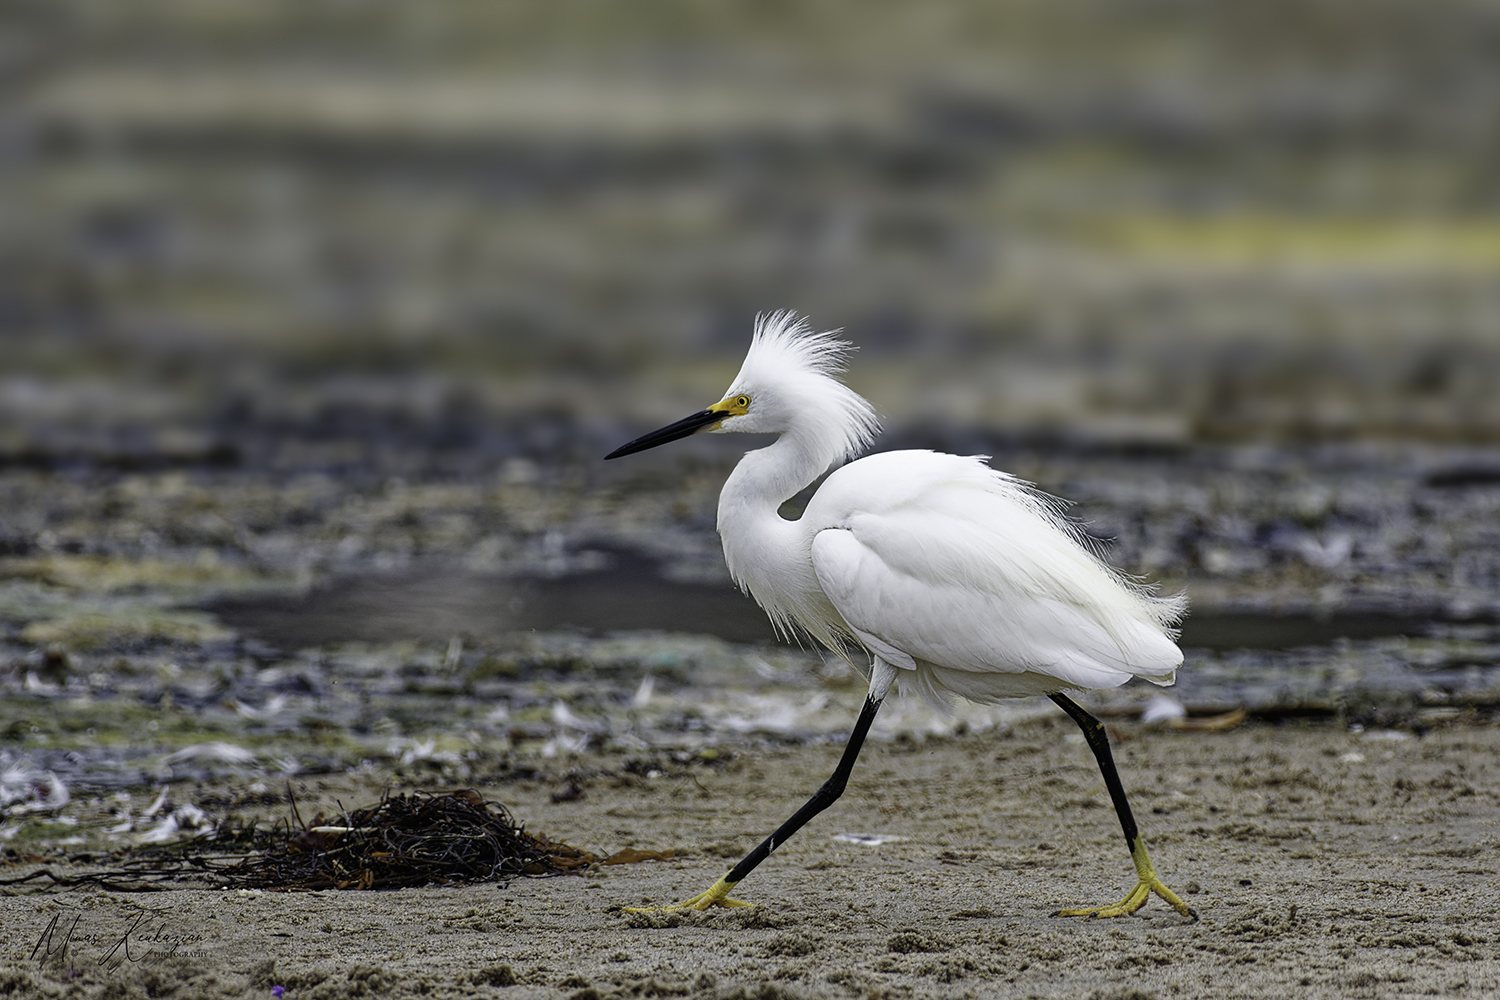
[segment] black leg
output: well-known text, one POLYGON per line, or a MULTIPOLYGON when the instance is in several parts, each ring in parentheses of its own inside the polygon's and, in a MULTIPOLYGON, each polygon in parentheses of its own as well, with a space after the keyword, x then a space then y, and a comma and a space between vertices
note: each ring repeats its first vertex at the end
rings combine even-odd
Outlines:
POLYGON ((1107 733, 1100 721, 1062 693, 1048 696, 1079 725, 1097 761, 1117 813, 1138 877, 1138 884, 1120 903, 1112 906, 1063 910, 1055 915, 1070 916, 1118 916, 1135 913, 1154 892, 1184 915, 1196 920, 1196 913, 1160 881, 1154 870, 1136 824, 1111 753, 1107 733))
POLYGON ((1097 761, 1121 824, 1128 847, 1133 850, 1138 834, 1138 830, 1110 750, 1108 735, 1102 723, 1071 699, 1059 693, 1050 695, 1050 699, 1066 712, 1080 727, 1097 761))
POLYGON ((840 761, 831 776, 805 804, 770 836, 738 863, 723 879, 729 883, 736 883, 742 880, 808 822, 835 802, 843 792, 866 737, 882 702, 867 698, 840 761))
POLYGON ((842 756, 832 775, 804 805, 771 835, 707 890, 683 902, 663 907, 625 908, 625 912, 633 913, 690 909, 702 910, 712 906, 738 907, 752 905, 729 897, 729 891, 814 817, 834 803, 843 793, 861 748, 893 677, 884 673, 893 669, 876 662, 877 683, 872 684, 872 691, 879 691, 883 698, 867 697, 842 756))

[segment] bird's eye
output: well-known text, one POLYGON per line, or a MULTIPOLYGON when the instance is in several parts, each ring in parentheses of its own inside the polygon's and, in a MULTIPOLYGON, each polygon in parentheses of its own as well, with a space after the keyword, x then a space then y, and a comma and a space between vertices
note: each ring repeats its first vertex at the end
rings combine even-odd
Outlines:
POLYGON ((735 405, 741 408, 748 408, 751 402, 750 397, 742 394, 735 398, 735 405))

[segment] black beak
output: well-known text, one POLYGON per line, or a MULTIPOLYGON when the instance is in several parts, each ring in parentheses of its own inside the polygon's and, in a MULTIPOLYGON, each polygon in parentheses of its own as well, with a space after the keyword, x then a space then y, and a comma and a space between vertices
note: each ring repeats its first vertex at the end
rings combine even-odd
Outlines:
POLYGON ((612 459, 639 452, 689 436, 724 419, 727 414, 705 409, 683 419, 633 440, 622 446, 605 456, 606 460, 612 459))

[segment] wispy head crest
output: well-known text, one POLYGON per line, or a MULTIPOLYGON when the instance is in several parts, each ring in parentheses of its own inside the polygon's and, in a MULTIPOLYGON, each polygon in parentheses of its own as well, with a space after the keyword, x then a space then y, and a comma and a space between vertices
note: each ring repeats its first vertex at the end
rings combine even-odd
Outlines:
POLYGON ((837 331, 814 331, 807 319, 788 309, 757 315, 751 346, 734 385, 770 389, 822 445, 831 465, 865 449, 877 434, 879 425, 872 405, 840 381, 855 346, 836 337, 837 331))
POLYGON ((775 366, 783 370, 798 369, 838 380, 846 371, 849 357, 858 348, 836 336, 839 331, 814 331, 808 319, 789 309, 757 314, 750 350, 746 361, 775 366))

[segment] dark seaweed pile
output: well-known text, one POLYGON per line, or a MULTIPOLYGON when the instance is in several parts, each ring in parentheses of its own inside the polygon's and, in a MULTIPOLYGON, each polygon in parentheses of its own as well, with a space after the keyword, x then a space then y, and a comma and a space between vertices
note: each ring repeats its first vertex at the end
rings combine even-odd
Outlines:
POLYGON ((466 790, 442 794, 414 793, 387 797, 377 805, 355 810, 332 822, 319 813, 310 824, 264 854, 218 873, 228 887, 271 889, 387 889, 462 882, 502 881, 519 876, 541 877, 571 873, 596 860, 590 853, 525 832, 501 804, 485 800, 477 791, 466 790))
MULTIPOLYGON (((44 868, 17 878, 0 880, 0 885, 15 885, 45 879, 61 887, 95 886, 114 891, 145 891, 179 887, 184 882, 205 882, 216 888, 275 890, 390 889, 439 884, 506 881, 516 877, 545 877, 573 873, 600 859, 587 852, 525 831, 499 802, 487 801, 474 789, 442 793, 412 793, 385 797, 381 802, 329 820, 321 813, 302 826, 293 800, 291 823, 226 829, 168 846, 119 851, 105 861, 119 866, 62 877, 44 868)), ((69 860, 86 863, 95 859, 75 856, 69 860)))

